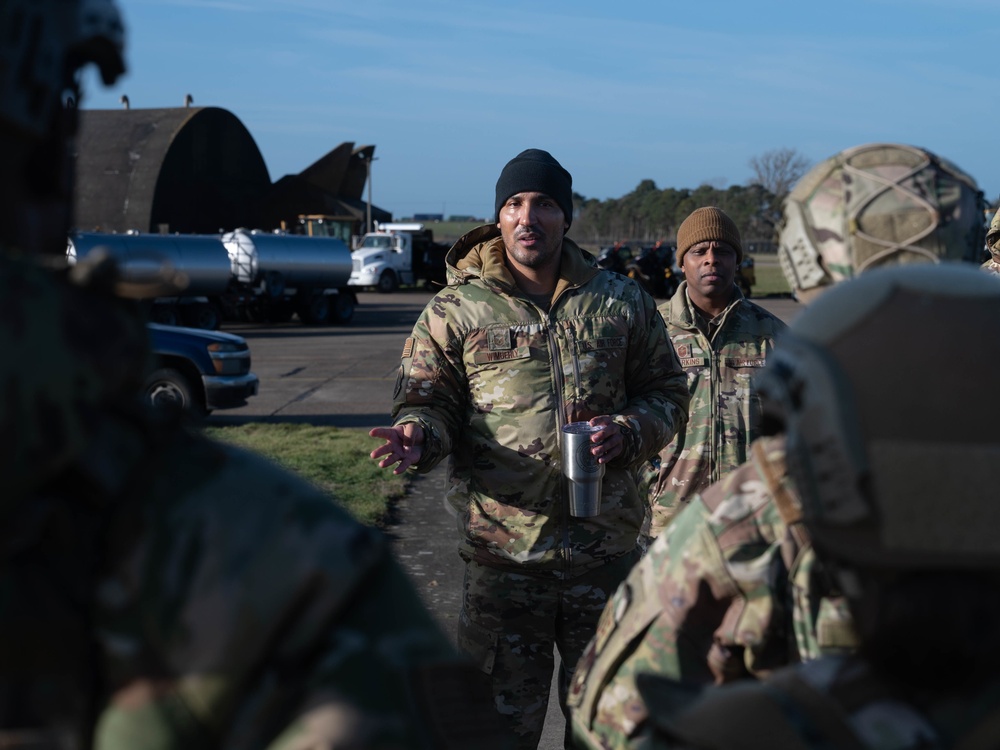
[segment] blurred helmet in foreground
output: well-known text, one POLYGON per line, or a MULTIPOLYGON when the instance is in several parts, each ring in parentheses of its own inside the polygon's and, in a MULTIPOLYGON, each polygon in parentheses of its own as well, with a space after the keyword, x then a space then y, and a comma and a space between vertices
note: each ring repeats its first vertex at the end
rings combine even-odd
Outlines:
POLYGON ((979 261, 982 245, 982 194, 973 178, 949 162, 924 149, 900 144, 868 144, 843 151, 819 164, 801 178, 784 203, 784 211, 779 240, 779 260, 784 273, 797 298, 806 302, 826 287, 877 266, 950 260, 979 261))
POLYGON ((123 52, 124 32, 119 11, 112 0, 0 0, 0 199, 0 240, 29 249, 65 250, 72 191, 70 143, 76 129, 75 107, 80 102, 79 72, 85 65, 96 63, 104 83, 110 86, 124 71, 123 52), (58 236, 63 237, 56 247, 47 247, 58 236))
POLYGON ((787 434, 789 469, 801 497, 803 518, 820 556, 862 570, 899 570, 1000 569, 1000 505, 995 498, 996 468, 1000 463, 1000 431, 997 427, 998 410, 983 389, 968 384, 990 382, 1000 370, 1000 337, 983 336, 985 322, 1000 318, 1000 283, 971 264, 923 265, 878 269, 830 289, 800 314, 762 372, 760 388, 787 434))
POLYGON ((1000 210, 997 210, 992 217, 991 223, 986 235, 986 244, 991 256, 994 261, 1000 261, 1000 210))

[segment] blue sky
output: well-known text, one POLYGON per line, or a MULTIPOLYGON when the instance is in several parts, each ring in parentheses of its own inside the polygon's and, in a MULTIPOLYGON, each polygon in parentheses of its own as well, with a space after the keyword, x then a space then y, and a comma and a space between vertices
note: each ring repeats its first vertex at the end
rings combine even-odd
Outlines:
POLYGON ((837 2, 621 0, 508 0, 500 4, 468 0, 119 0, 127 28, 129 73, 112 89, 101 89, 88 74, 84 108, 118 108, 120 94, 127 94, 133 108, 180 106, 190 93, 196 106, 219 106, 234 112, 255 139, 273 179, 300 171, 343 141, 374 145, 373 202, 401 217, 419 213, 490 215, 496 178, 507 160, 526 147, 546 148, 573 174, 575 191, 592 198, 620 197, 648 178, 662 188, 744 184, 751 176, 748 160, 772 148, 791 147, 815 163, 844 148, 875 141, 907 142, 937 151, 974 176, 990 201, 1000 196, 1000 7, 998 0, 841 0, 837 2))

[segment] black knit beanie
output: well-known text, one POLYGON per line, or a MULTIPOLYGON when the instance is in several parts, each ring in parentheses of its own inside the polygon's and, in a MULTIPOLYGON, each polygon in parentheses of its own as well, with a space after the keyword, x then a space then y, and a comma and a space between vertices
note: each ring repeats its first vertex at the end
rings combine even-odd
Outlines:
POLYGON ((572 193, 572 176, 547 151, 536 149, 527 149, 516 156, 505 165, 496 184, 495 216, 499 221, 499 213, 509 197, 522 192, 538 192, 547 195, 556 201, 565 215, 567 226, 571 225, 573 212, 572 193))

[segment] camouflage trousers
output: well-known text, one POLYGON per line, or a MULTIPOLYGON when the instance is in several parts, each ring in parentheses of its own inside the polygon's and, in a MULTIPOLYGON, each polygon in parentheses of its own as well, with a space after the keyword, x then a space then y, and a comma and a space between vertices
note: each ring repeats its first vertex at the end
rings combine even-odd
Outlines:
MULTIPOLYGON (((565 580, 521 574, 467 560, 457 638, 459 648, 473 659, 490 681, 496 707, 513 732, 518 750, 532 750, 537 747, 544 726, 555 662, 554 647, 558 649, 561 661, 558 685, 562 712, 567 715, 565 699, 575 666, 594 633, 605 604, 638 560, 640 551, 636 550, 575 578, 565 580)), ((570 735, 567 730, 567 748, 570 735)))

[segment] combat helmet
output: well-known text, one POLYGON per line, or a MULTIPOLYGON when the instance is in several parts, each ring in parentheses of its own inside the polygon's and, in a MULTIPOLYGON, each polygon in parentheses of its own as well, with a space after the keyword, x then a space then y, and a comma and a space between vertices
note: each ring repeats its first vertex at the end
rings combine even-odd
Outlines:
POLYGON ((994 263, 1000 263, 1000 210, 997 210, 992 217, 991 223, 986 235, 986 245, 989 252, 994 263))
POLYGON ((1000 287, 994 278, 963 264, 924 265, 878 269, 830 289, 798 316, 763 370, 759 387, 778 414, 787 437, 788 466, 800 495, 802 518, 822 559, 860 570, 1000 570, 1000 506, 994 496, 995 468, 1000 462, 1000 432, 996 427, 997 411, 978 390, 966 387, 965 382, 984 382, 1000 369, 1000 338, 984 336, 976 321, 994 320, 1000 313, 1000 287))
POLYGON ((779 240, 779 263, 798 300, 807 301, 825 287, 877 266, 950 260, 977 262, 981 253, 983 196, 974 179, 950 162, 922 148, 898 144, 876 143, 850 148, 820 163, 801 178, 785 201, 779 240))

